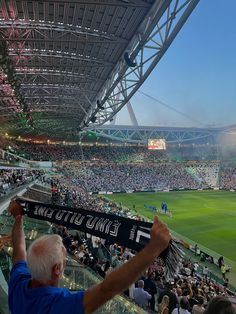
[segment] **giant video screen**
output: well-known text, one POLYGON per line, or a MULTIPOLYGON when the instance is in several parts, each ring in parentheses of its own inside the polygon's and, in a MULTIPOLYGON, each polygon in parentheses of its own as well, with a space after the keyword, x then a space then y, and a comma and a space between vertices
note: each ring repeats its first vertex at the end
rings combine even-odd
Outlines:
POLYGON ((166 143, 165 139, 148 139, 148 149, 153 150, 166 150, 166 143))

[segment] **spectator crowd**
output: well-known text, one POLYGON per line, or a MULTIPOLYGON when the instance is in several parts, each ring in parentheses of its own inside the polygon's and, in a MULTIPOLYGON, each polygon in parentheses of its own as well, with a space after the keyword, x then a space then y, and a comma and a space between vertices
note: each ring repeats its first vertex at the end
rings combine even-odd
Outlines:
MULTIPOLYGON (((221 164, 217 162, 176 163, 165 160, 165 152, 154 152, 148 151, 142 147, 104 147, 101 151, 101 147, 91 146, 87 150, 72 146, 62 149, 58 146, 40 145, 31 147, 25 144, 24 151, 29 153, 33 159, 73 160, 75 161, 64 161, 62 167, 57 168, 58 177, 45 179, 40 171, 31 170, 5 169, 0 169, 0 193, 3 194, 7 191, 36 178, 40 178, 51 184, 52 201, 57 204, 75 207, 82 207, 89 210, 101 211, 136 219, 142 219, 141 217, 122 208, 121 204, 117 204, 102 197, 93 197, 90 192, 109 191, 135 191, 177 189, 195 189, 214 186, 214 182, 224 188, 231 189, 236 189, 236 167, 232 164, 221 164)), ((210 280, 206 267, 199 273, 199 264, 184 259, 180 261, 175 277, 167 281, 165 277, 165 266, 161 259, 157 259, 147 270, 140 279, 125 292, 128 297, 145 309, 164 314, 215 313, 208 309, 214 308, 216 302, 218 307, 229 308, 228 312, 221 313, 235 313, 229 299, 235 296, 228 290, 228 281, 224 273, 224 285, 220 285, 210 280)), ((61 226, 53 225, 54 232, 61 236, 68 253, 79 262, 89 266, 104 278, 109 272, 127 262, 136 252, 91 235, 78 232, 74 233, 61 226)))
MULTIPOLYGON (((165 277, 165 266, 161 259, 157 259, 146 271, 140 279, 134 284, 130 286, 128 290, 124 292, 126 296, 148 311, 171 314, 186 313, 184 314, 214 313, 212 312, 207 312, 214 302, 219 302, 218 307, 229 308, 229 312, 221 312, 224 313, 235 313, 230 301, 235 302, 234 295, 228 288, 228 280, 226 277, 223 285, 218 284, 210 279, 208 267, 205 265, 202 270, 198 262, 193 262, 189 259, 183 259, 179 262, 175 277, 167 281, 165 277)), ((62 236, 64 244, 69 254, 80 263, 82 263, 90 267, 99 274, 103 278, 114 269, 121 266, 134 256, 136 252, 91 235, 78 232, 71 232, 64 227, 60 226, 54 226, 54 231, 62 236)), ((93 196, 76 187, 76 185, 69 188, 66 181, 58 179, 56 181, 51 179, 51 186, 58 197, 57 199, 59 203, 64 205, 79 206, 84 205, 87 209, 101 211, 138 219, 143 219, 137 215, 132 214, 127 210, 122 209, 121 205, 110 201, 103 197, 94 198, 93 196)))
POLYGON ((42 173, 42 171, 38 170, 31 170, 15 168, 7 168, 3 167, 5 168, 0 169, 0 197, 5 195, 9 192, 17 187, 18 187, 36 179, 40 177, 42 173))
POLYGON ((64 170, 74 170, 77 175, 76 181, 89 191, 93 192, 98 191, 150 190, 151 189, 183 189, 181 188, 193 189, 213 187, 219 187, 225 189, 236 189, 236 164, 233 162, 220 162, 215 159, 211 159, 199 161, 192 152, 195 150, 206 150, 209 146, 197 146, 191 147, 183 145, 178 148, 170 148, 165 151, 149 150, 145 146, 137 145, 112 145, 96 144, 71 145, 37 144, 24 142, 8 141, 6 148, 11 147, 10 152, 16 155, 4 155, 8 162, 13 160, 17 163, 17 155, 32 160, 49 161, 58 161, 64 163, 64 170), (174 152, 179 150, 189 157, 180 159, 175 156, 174 152), (176 162, 176 161, 187 160, 189 161, 176 162))
POLYGON ((159 190, 168 189, 182 189, 186 188, 188 189, 197 188, 201 186, 194 178, 191 174, 188 173, 183 164, 168 163, 152 164, 154 163, 146 164, 133 164, 101 163, 91 162, 87 163, 65 162, 63 166, 63 172, 74 179, 75 183, 83 187, 90 192, 107 191, 124 191, 128 190, 139 191, 151 190, 155 189, 159 190))

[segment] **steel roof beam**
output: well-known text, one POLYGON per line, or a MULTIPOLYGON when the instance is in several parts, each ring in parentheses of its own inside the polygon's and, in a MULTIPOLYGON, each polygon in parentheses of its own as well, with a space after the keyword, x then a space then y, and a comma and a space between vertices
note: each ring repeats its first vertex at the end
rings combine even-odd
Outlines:
POLYGON ((75 110, 79 112, 77 113, 81 113, 81 109, 85 114, 86 112, 87 107, 83 104, 78 103, 74 104, 70 103, 64 103, 58 104, 58 102, 54 104, 54 103, 49 102, 47 103, 33 102, 29 102, 29 104, 28 104, 33 111, 38 108, 42 109, 45 108, 50 108, 61 109, 68 108, 70 111, 70 109, 74 109, 75 110))
MULTIPOLYGON (((19 68, 15 68, 15 71, 17 75, 26 75, 24 74, 31 75, 47 75, 60 76, 62 75, 66 77, 74 77, 81 78, 87 80, 94 80, 94 77, 93 77, 79 73, 80 72, 77 73, 68 71, 51 69, 37 68, 27 68, 21 67, 19 68)), ((104 80, 100 78, 96 78, 96 81, 103 82, 104 80)))
POLYGON ((130 99, 140 87, 161 59, 200 0, 165 0, 155 2, 151 9, 140 26, 127 49, 131 58, 137 64, 131 69, 124 60, 120 60, 110 77, 106 82, 97 97, 100 101, 101 105, 105 107, 105 110, 96 113, 97 119, 96 124, 92 124, 89 119, 91 112, 88 113, 86 122, 90 126, 84 129, 92 129, 95 125, 99 126, 112 119, 115 114, 121 110, 121 109, 130 99))
POLYGON ((103 127, 99 127, 92 129, 97 135, 108 138, 112 140, 134 143, 147 144, 148 139, 153 138, 165 139, 169 143, 182 143, 191 141, 198 140, 205 138, 213 138, 219 134, 218 129, 204 129, 206 128, 199 129, 187 128, 155 127, 151 127, 125 126, 114 126, 110 127, 105 125, 103 127))
MULTIPOLYGON (((20 37, 17 37, 13 38, 6 39, 7 41, 7 42, 11 43, 23 41, 26 42, 43 42, 41 41, 48 42, 52 42, 52 39, 48 38, 43 39, 39 38, 33 38, 27 37, 29 38, 20 37)), ((81 41, 77 39, 61 38, 63 39, 58 39, 58 42, 63 43, 78 43, 82 42, 86 44, 86 41, 81 41)), ((103 44, 107 44, 111 45, 111 43, 109 42, 102 42, 98 40, 96 42, 95 40, 91 43, 95 44, 99 44, 97 43, 103 44)), ((53 39, 53 42, 56 43, 57 41, 56 39, 53 39)), ((118 44, 114 42, 112 42, 115 44, 118 44)))
POLYGON ((96 94, 98 91, 96 90, 84 89, 77 86, 77 84, 74 84, 74 86, 71 84, 57 84, 49 83, 44 84, 38 83, 37 84, 31 83, 33 84, 22 83, 21 86, 22 89, 36 89, 41 88, 45 90, 49 89, 54 90, 52 89, 59 90, 57 89, 61 90, 71 93, 70 90, 78 90, 79 92, 96 94))
MULTIPOLYGON (((118 37, 114 35, 99 31, 100 30, 95 30, 78 26, 66 24, 59 24, 54 22, 50 22, 42 21, 41 22, 32 20, 0 20, 0 28, 2 32, 6 29, 12 28, 22 30, 31 30, 35 32, 42 31, 49 31, 52 38, 45 38, 46 40, 53 40, 51 39, 57 40, 57 36, 59 41, 69 41, 65 37, 72 34, 75 38, 73 40, 71 37, 70 41, 74 41, 88 43, 86 42, 99 43, 107 43, 122 44, 127 45, 128 41, 124 38, 118 37), (54 39, 53 31, 54 32, 61 32, 63 33, 59 38, 56 34, 54 39)), ((35 40, 41 40, 38 38, 32 38, 22 38, 18 40, 28 41, 35 40)), ((16 38, 5 38, 10 42, 18 39, 16 38)), ((45 37, 49 35, 41 33, 41 35, 45 35, 45 37)))
POLYGON ((78 110, 78 108, 71 107, 71 106, 57 107, 53 107, 53 105, 49 106, 45 106, 41 105, 42 106, 36 105, 38 106, 31 106, 31 112, 47 112, 49 111, 61 113, 66 113, 73 112, 73 114, 75 113, 79 116, 84 116, 81 114, 81 110, 78 110))
MULTIPOLYGON (((5 37, 8 50, 17 70, 16 79, 21 85, 21 89, 28 98, 32 112, 47 110, 46 119, 50 117, 55 123, 63 125, 63 116, 71 114, 67 121, 82 125, 84 121, 90 124, 88 129, 95 127, 90 123, 91 115, 97 115, 97 126, 111 119, 124 106, 145 80, 162 57, 189 16, 199 0, 105 0, 93 1, 89 0, 75 1, 46 1, 2 0, 2 19, 0 19, 0 35, 5 37), (126 51, 134 65, 132 69, 124 58, 126 51), (61 88, 51 87, 58 85, 73 85, 77 88, 65 87, 61 88), (76 104, 73 98, 78 99, 80 103, 76 104), (98 99, 100 106, 96 105, 98 99)), ((110 130, 109 135, 137 140, 144 140, 147 136, 147 130, 110 130)), ((168 139, 186 140, 190 133, 173 134, 168 131, 168 139)), ((165 134, 152 131, 151 135, 155 136, 165 134)), ((4 98, 3 103, 7 104, 8 100, 4 98)))
MULTIPOLYGON (((99 2, 94 0, 80 0, 81 5, 82 4, 98 5, 104 6, 102 5, 109 6, 117 6, 132 7, 136 8, 134 7, 148 8, 149 6, 147 1, 141 0, 110 0, 102 1, 104 0, 99 0, 99 2)), ((62 3, 78 3, 78 0, 65 0, 67 1, 61 0, 53 0, 53 2, 62 3)))
MULTIPOLYGON (((35 99, 39 97, 43 99, 57 99, 58 101, 65 100, 72 100, 77 101, 76 97, 80 97, 80 99, 87 99, 83 94, 84 93, 78 94, 69 94, 69 92, 67 96, 66 94, 59 95, 55 92, 54 94, 47 94, 49 93, 44 94, 37 92, 39 93, 35 93, 32 95, 31 93, 27 94, 24 94, 24 98, 27 99, 35 99), (82 98, 81 94, 82 95, 84 96, 82 98)), ((11 96, 0 96, 0 99, 11 99, 11 96)))
MULTIPOLYGON (((92 58, 88 56, 85 56, 70 52, 66 52, 55 50, 49 50, 41 49, 43 50, 32 48, 22 50, 15 48, 16 49, 13 48, 9 49, 9 56, 20 57, 26 56, 30 57, 34 56, 36 57, 40 56, 41 57, 45 57, 60 58, 86 62, 84 63, 86 64, 81 64, 78 66, 85 67, 94 67, 94 62, 96 67, 99 66, 108 66, 110 67, 115 65, 114 63, 103 60, 102 59, 92 58)), ((35 42, 35 39, 31 38, 33 39, 31 40, 35 42)))
MULTIPOLYGON (((66 112, 64 112, 58 115, 55 115, 55 111, 51 110, 50 112, 50 110, 47 112, 42 112, 42 113, 44 116, 40 118, 40 121, 43 121, 45 118, 45 122, 48 118, 58 120, 71 119, 71 121, 80 121, 78 120, 77 119, 77 115, 76 117, 74 113, 66 112)), ((58 123, 60 123, 59 120, 58 123)), ((40 114, 40 111, 39 112, 40 114)))
POLYGON ((81 105, 77 104, 65 104, 57 105, 59 104, 54 104, 48 103, 50 104, 33 103, 29 103, 29 105, 32 110, 32 111, 36 111, 38 109, 50 108, 54 108, 56 112, 56 110, 69 110, 78 111, 76 112, 81 113, 81 105))
POLYGON ((54 75, 53 80, 49 78, 50 72, 48 75, 40 74, 35 73, 34 76, 30 73, 22 73, 20 80, 21 84, 31 84, 35 86, 38 84, 49 84, 62 85, 63 83, 68 84, 79 86, 82 85, 82 86, 86 86, 86 88, 91 88, 92 91, 93 87, 95 83, 89 79, 90 80, 85 81, 82 77, 77 77, 72 81, 68 80, 66 76, 66 75, 57 76, 56 78, 54 75))

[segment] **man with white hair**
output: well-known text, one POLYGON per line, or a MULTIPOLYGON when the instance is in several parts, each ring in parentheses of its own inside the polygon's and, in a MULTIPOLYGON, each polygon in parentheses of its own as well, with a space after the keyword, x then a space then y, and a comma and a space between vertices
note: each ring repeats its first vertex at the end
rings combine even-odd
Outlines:
POLYGON ((11 271, 9 285, 9 307, 12 314, 26 314, 30 313, 39 314, 57 314, 66 313, 70 314, 91 313, 97 309, 109 300, 126 289, 141 276, 142 272, 166 249, 170 240, 170 235, 167 226, 160 221, 155 216, 151 232, 151 239, 144 249, 122 266, 117 269, 106 276, 105 280, 93 287, 85 291, 79 291, 76 293, 72 293, 67 289, 63 288, 59 288, 59 280, 63 273, 65 265, 66 255, 66 250, 59 235, 46 235, 39 238, 33 242, 26 253, 25 237, 23 227, 23 218, 21 208, 17 208, 21 205, 12 202, 9 209, 15 218, 12 233, 13 255, 13 267, 11 271))

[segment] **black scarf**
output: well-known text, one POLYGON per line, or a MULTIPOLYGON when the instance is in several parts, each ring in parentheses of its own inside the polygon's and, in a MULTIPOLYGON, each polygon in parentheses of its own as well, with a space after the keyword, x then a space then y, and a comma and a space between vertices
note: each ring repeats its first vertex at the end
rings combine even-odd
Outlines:
MULTIPOLYGON (((95 211, 86 210, 82 208, 74 208, 63 206, 37 202, 22 198, 18 198, 17 200, 23 208, 26 215, 31 218, 47 221, 55 224, 62 225, 70 229, 77 230, 93 235, 136 251, 140 251, 150 240, 150 230, 152 226, 152 223, 127 218, 116 215, 95 211)), ((171 240, 167 249, 160 256, 164 262, 166 267, 166 273, 167 277, 173 279, 179 259, 183 256, 183 252, 179 248, 173 240, 171 240)))

